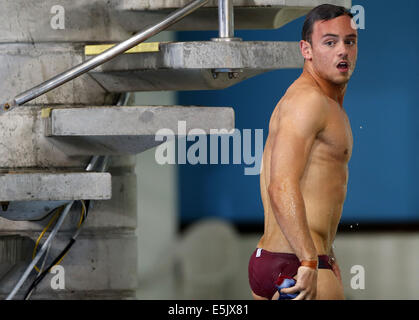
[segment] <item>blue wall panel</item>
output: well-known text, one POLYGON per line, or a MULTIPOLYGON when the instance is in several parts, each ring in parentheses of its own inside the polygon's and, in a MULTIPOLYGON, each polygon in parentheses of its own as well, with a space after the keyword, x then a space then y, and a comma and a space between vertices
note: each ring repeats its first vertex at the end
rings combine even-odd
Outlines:
MULTIPOLYGON (((419 69, 418 64, 419 42, 419 23, 417 17, 419 10, 419 1, 405 0, 395 3, 391 1, 352 1, 365 7, 366 21, 365 30, 359 30, 359 52, 357 68, 348 88, 344 104, 350 119, 354 138, 353 154, 349 166, 350 172, 347 197, 342 218, 343 223, 372 222, 396 222, 419 221, 419 194, 417 183, 419 176, 419 69)), ((179 165, 179 211, 183 222, 210 216, 215 216, 242 223, 263 222, 263 211, 259 188, 259 176, 245 176, 244 171, 246 164, 237 165, 179 165)), ((269 119, 273 108, 291 83, 300 75, 301 70, 278 70, 255 77, 230 88, 218 91, 187 91, 178 93, 178 104, 185 105, 234 106, 236 115, 236 129, 263 129, 265 142, 269 119)), ((299 41, 303 17, 277 30, 236 31, 236 35, 244 40, 277 41, 299 41)), ((217 32, 178 32, 178 41, 207 40, 217 36, 217 32)))

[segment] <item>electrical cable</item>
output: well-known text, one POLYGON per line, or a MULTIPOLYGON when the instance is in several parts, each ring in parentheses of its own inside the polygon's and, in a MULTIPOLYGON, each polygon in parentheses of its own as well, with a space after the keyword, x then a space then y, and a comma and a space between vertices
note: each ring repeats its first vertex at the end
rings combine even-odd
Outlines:
MULTIPOLYGON (((47 260, 48 260, 49 254, 50 248, 51 250, 52 242, 50 242, 47 249, 45 256, 37 277, 43 272, 44 268, 45 265, 47 260)), ((28 296, 24 298, 26 299, 24 300, 28 300, 30 297, 33 291, 34 290, 30 291, 28 296)))
POLYGON ((51 232, 49 236, 44 243, 38 253, 32 261, 28 266, 16 285, 11 292, 6 298, 6 300, 11 300, 16 294, 26 280, 33 268, 43 255, 45 252, 49 244, 55 237, 57 233, 69 212, 74 203, 74 200, 67 204, 63 212, 60 216, 56 224, 51 232))
MULTIPOLYGON (((47 225, 43 230, 37 240, 33 251, 32 259, 34 258, 40 241, 45 233, 56 219, 60 213, 61 213, 64 208, 64 206, 57 208, 56 212, 47 225)), ((83 222, 86 210, 86 207, 83 200, 81 201, 82 205, 82 211, 80 216, 80 220, 78 226, 79 228, 82 223, 83 222)), ((39 273, 41 272, 39 268, 35 265, 34 267, 37 272, 39 273)), ((47 257, 47 254, 44 260, 44 262, 47 257)))
MULTIPOLYGON (((49 255, 51 247, 52 247, 52 242, 50 242, 46 251, 41 267, 38 271, 38 275, 42 273, 44 269, 45 265, 48 260, 49 255)), ((60 211, 60 208, 56 209, 53 209, 51 213, 55 211, 57 211, 56 213, 57 215, 60 211)), ((33 252, 33 258, 36 251, 36 245, 33 252)), ((36 265, 34 266, 35 270, 37 268, 36 265)), ((37 239, 39 239, 43 236, 39 236, 41 237, 37 239)), ((64 206, 61 207, 64 208, 64 206)))
POLYGON ((75 242, 81 230, 80 226, 81 227, 87 217, 88 211, 88 206, 81 200, 82 207, 82 211, 81 218, 78 225, 77 230, 73 236, 70 241, 62 251, 44 271, 38 275, 29 287, 26 292, 24 296, 24 300, 28 300, 31 295, 36 288, 54 266, 59 265, 71 248, 75 242))
MULTIPOLYGON (((56 212, 50 220, 46 226, 42 231, 37 240, 36 241, 33 251, 32 255, 32 259, 34 259, 36 255, 37 249, 38 246, 45 233, 50 227, 52 224, 57 218, 64 208, 65 207, 60 207, 55 210, 56 212)), ((40 269, 35 265, 34 264, 34 269, 39 273, 40 273, 40 269)))

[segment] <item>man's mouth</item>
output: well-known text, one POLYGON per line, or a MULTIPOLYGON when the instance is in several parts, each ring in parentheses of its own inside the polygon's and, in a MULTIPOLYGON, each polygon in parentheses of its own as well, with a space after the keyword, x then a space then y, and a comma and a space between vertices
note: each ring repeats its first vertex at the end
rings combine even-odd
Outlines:
POLYGON ((346 61, 341 61, 337 66, 338 70, 341 72, 348 72, 349 70, 349 66, 350 66, 348 62, 346 61))

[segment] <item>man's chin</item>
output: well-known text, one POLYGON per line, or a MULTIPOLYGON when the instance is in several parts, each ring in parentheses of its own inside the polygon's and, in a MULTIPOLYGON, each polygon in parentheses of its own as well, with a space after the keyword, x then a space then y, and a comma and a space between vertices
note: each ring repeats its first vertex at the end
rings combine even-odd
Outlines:
POLYGON ((331 79, 331 81, 333 84, 341 86, 341 85, 345 85, 349 82, 350 78, 350 76, 341 76, 337 77, 333 79, 331 79))

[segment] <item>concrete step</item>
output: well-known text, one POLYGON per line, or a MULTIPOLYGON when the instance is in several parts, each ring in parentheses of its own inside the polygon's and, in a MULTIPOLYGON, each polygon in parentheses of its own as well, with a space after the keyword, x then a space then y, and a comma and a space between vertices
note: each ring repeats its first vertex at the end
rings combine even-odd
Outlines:
POLYGON ((43 173, 22 173, 0 174, 0 201, 31 201, 46 200, 50 201, 59 200, 76 200, 81 199, 106 200, 111 198, 111 175, 108 173, 90 172, 64 173, 54 173, 47 172, 43 173))
MULTIPOLYGON (((213 90, 226 88, 259 74, 277 69, 294 68, 302 68, 303 62, 297 42, 238 41, 202 41, 197 42, 170 42, 160 43, 158 50, 152 50, 139 53, 129 53, 121 55, 89 72, 108 92, 158 91, 165 90, 213 90)), ((100 53, 100 48, 96 48, 96 53, 100 53)))
MULTIPOLYGON (((157 23, 175 9, 182 7, 191 2, 191 0, 97 0, 76 0, 72 1, 64 0, 37 0, 35 4, 34 0, 2 0, 0 15, 0 42, 49 42, 53 41, 74 42, 92 42, 121 41, 127 39, 132 32, 137 32, 149 25, 157 23), (64 23, 60 23, 60 18, 64 23)), ((277 28, 305 14, 312 8, 323 3, 328 3, 350 7, 352 0, 234 0, 235 12, 235 29, 258 29, 277 28)), ((205 7, 201 8, 173 26, 168 30, 218 30, 217 0, 211 0, 205 7)))
MULTIPOLYGON (((340 5, 350 5, 351 1, 345 0, 320 1, 278 0, 257 0, 253 1, 243 0, 234 0, 234 23, 235 29, 276 29, 304 15, 317 5, 327 2, 340 5)), ((126 17, 120 20, 123 27, 126 30, 132 31, 141 29, 144 25, 153 24, 162 19, 173 10, 184 6, 190 2, 190 0, 171 0, 173 1, 161 0, 154 1, 148 0, 144 1, 126 0, 120 2, 117 7, 120 16, 126 17)), ((172 26, 169 30, 182 31, 207 30, 218 30, 218 0, 210 0, 208 4, 198 10, 172 26)))
POLYGON ((41 219, 53 209, 67 203, 72 200, 86 199, 97 200, 105 200, 110 199, 112 194, 111 185, 111 175, 108 173, 98 173, 94 172, 84 173, 53 173, 46 172, 42 173, 22 173, 0 174, 0 216, 7 219, 16 221, 27 220, 37 220, 41 219))
MULTIPOLYGON (((269 0, 233 0, 234 8, 245 8, 268 7, 280 8, 293 7, 307 8, 316 6, 324 3, 328 3, 345 6, 350 6, 352 1, 344 0, 269 0)), ((192 1, 190 0, 120 0, 118 7, 119 9, 144 11, 147 10, 158 10, 178 8, 183 7, 192 1)), ((218 5, 218 0, 211 0, 203 7, 210 8, 216 8, 218 5)))
MULTIPOLYGON (((88 218, 83 225, 82 233, 93 234, 99 233, 106 234, 110 234, 122 230, 129 230, 133 232, 137 227, 137 196, 130 190, 136 190, 136 185, 137 179, 135 174, 123 173, 112 173, 112 199, 104 201, 94 201, 90 203, 92 205, 89 211, 88 218)), ((49 210, 46 209, 53 209, 54 201, 44 201, 44 207, 37 211, 31 206, 36 206, 37 201, 21 201, 27 204, 27 210, 15 211, 13 215, 8 212, 12 209, 16 202, 10 202, 8 210, 4 213, 0 205, 0 220, 1 230, 3 234, 23 234, 36 239, 51 219, 51 215, 42 216, 49 210), (28 219, 22 219, 25 212, 28 219)), ((79 222, 82 209, 81 203, 78 200, 72 207, 70 213, 63 223, 60 229, 60 233, 72 234, 79 222)))
POLYGON ((171 106, 128 106, 122 107, 107 106, 103 107, 61 108, 53 108, 46 112, 43 119, 45 123, 45 134, 53 144, 67 154, 72 156, 79 155, 92 155, 137 154, 165 142, 156 139, 156 134, 161 129, 170 130, 175 135, 185 135, 192 129, 201 129, 203 133, 210 134, 210 129, 220 129, 232 130, 234 126, 234 111, 231 107, 171 106))
MULTIPOLYGON (((42 117, 42 111, 45 105, 40 105, 36 106, 25 106, 16 108, 12 111, 0 116, 0 173, 7 173, 11 170, 18 171, 24 168, 30 168, 36 170, 40 168, 54 172, 59 168, 64 171, 71 172, 83 172, 91 160, 90 155, 75 157, 71 157, 67 155, 53 144, 54 140, 45 136, 45 124, 42 117)), ((123 170, 134 171, 135 162, 135 156, 112 156, 111 161, 111 167, 125 168, 123 170)), ((72 105, 64 105, 69 108, 72 105)))

